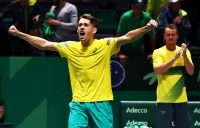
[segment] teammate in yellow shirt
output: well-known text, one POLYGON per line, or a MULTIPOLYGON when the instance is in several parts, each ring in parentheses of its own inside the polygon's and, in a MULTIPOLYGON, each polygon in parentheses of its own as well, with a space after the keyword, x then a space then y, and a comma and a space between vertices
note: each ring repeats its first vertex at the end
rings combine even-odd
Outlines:
POLYGON ((153 53, 153 66, 154 70, 157 74, 158 80, 157 93, 157 97, 156 120, 156 128, 171 128, 171 124, 173 120, 174 121, 176 126, 176 128, 190 128, 189 115, 187 104, 188 100, 187 97, 185 81, 184 81, 186 73, 190 75, 194 74, 194 66, 192 61, 190 52, 187 48, 186 44, 182 42, 181 47, 180 47, 176 45, 178 38, 178 31, 176 26, 172 24, 165 26, 163 37, 165 42, 165 46, 155 50, 153 53))
POLYGON ((61 57, 63 57, 67 59, 69 69, 72 91, 72 100, 69 105, 70 107, 70 113, 69 117, 68 128, 88 127, 103 128, 113 128, 113 120, 112 109, 109 101, 113 100, 112 88, 111 83, 110 60, 111 56, 115 53, 119 51, 120 46, 130 42, 138 38, 147 32, 151 29, 157 27, 157 22, 154 20, 150 20, 146 26, 133 30, 122 36, 116 38, 112 38, 94 39, 94 35, 97 31, 97 21, 92 15, 88 14, 83 14, 80 18, 78 22, 78 26, 77 31, 80 41, 77 42, 73 41, 68 41, 59 43, 57 42, 51 42, 44 39, 26 34, 21 32, 17 30, 15 26, 11 26, 9 29, 9 33, 23 39, 32 45, 45 50, 58 51, 61 57))

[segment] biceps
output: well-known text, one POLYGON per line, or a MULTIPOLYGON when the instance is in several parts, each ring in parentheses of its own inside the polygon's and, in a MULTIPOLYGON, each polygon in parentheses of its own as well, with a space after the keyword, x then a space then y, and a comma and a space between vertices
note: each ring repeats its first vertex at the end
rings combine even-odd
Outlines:
POLYGON ((128 38, 125 36, 121 36, 117 38, 117 46, 121 46, 127 43, 128 42, 128 38))
POLYGON ((44 46, 44 49, 52 51, 56 51, 55 47, 54 46, 54 42, 46 42, 44 46))

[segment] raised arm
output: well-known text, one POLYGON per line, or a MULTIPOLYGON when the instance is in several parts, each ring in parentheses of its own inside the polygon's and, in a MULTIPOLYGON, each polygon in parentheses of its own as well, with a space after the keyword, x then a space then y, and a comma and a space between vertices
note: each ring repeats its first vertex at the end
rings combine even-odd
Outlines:
POLYGON ((56 50, 53 45, 53 42, 48 41, 42 38, 34 36, 21 32, 18 30, 17 29, 13 24, 9 29, 8 32, 9 33, 26 41, 33 46, 43 50, 49 50, 54 51, 56 50))
POLYGON ((133 41, 141 37, 142 36, 151 29, 155 28, 159 25, 158 24, 155 20, 150 20, 148 24, 147 22, 147 25, 143 27, 130 31, 126 34, 122 36, 118 37, 117 46, 121 46, 125 44, 133 41))

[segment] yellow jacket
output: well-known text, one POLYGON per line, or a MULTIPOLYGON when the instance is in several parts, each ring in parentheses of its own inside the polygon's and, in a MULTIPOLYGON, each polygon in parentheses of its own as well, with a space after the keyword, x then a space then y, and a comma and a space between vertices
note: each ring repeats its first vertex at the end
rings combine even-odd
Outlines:
MULTIPOLYGON (((37 1, 38 0, 29 0, 29 6, 33 6, 37 1)), ((16 0, 18 1, 20 0, 16 0)))

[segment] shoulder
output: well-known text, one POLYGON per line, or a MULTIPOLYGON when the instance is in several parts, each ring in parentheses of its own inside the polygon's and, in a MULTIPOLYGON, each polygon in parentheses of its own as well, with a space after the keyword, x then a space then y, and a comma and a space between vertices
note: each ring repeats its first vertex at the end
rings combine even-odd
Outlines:
POLYGON ((153 54, 158 53, 163 53, 166 49, 166 47, 164 46, 161 47, 154 50, 153 54))
POLYGON ((63 42, 59 42, 61 43, 56 42, 53 44, 60 48, 67 48, 75 46, 80 45, 80 42, 70 41, 67 41, 63 42))
POLYGON ((68 2, 66 2, 65 6, 69 8, 71 8, 75 9, 77 7, 73 4, 68 2))
POLYGON ((152 19, 149 13, 147 12, 143 12, 143 17, 146 19, 152 19))
POLYGON ((79 41, 67 41, 63 42, 60 43, 63 43, 64 46, 74 46, 81 45, 81 42, 79 41))
POLYGON ((111 43, 117 42, 117 38, 113 37, 106 37, 108 38, 95 39, 95 42, 97 42, 109 45, 111 43))
POLYGON ((132 16, 133 12, 132 10, 127 10, 129 11, 124 12, 121 17, 128 17, 132 16))

